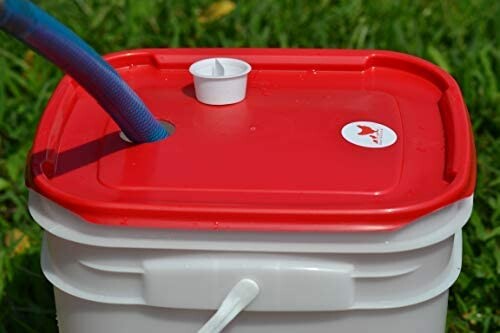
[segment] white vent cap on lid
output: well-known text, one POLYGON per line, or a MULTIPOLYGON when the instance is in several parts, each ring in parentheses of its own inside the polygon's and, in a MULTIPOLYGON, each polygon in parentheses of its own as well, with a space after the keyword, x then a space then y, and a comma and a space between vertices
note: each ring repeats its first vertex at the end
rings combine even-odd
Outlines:
POLYGON ((232 58, 211 58, 198 61, 192 64, 189 69, 190 73, 193 74, 196 97, 201 103, 212 105, 225 105, 238 103, 245 99, 248 74, 251 70, 251 66, 244 61, 232 58))

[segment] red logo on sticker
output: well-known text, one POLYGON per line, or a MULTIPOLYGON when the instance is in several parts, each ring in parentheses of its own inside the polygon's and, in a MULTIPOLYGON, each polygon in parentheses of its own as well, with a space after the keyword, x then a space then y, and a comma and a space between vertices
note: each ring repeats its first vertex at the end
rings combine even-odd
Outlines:
POLYGON ((361 132, 358 133, 358 135, 370 135, 368 134, 376 133, 377 131, 368 126, 362 125, 357 125, 357 127, 361 129, 361 132))
POLYGON ((369 135, 369 136, 374 143, 379 144, 380 140, 380 134, 378 130, 374 130, 374 129, 368 126, 362 125, 357 125, 357 127, 361 130, 358 134, 358 135, 363 136, 369 135))

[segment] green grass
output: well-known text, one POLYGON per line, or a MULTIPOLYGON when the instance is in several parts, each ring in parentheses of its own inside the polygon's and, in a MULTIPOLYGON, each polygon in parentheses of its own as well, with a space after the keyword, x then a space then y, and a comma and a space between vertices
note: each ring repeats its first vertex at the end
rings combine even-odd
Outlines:
MULTIPOLYGON (((198 47, 202 46, 255 47, 379 48, 405 52, 425 58, 448 70, 459 82, 472 117, 478 153, 478 180, 473 217, 465 229, 463 271, 451 292, 448 320, 449 332, 500 332, 500 321, 498 277, 500 270, 499 236, 500 232, 500 97, 499 89, 500 46, 500 2, 491 0, 421 1, 299 1, 290 0, 270 1, 256 0, 240 1, 231 13, 210 23, 199 23, 197 17, 213 1, 93 0, 44 0, 37 3, 69 25, 101 53, 141 47, 198 47)), ((55 313, 50 286, 42 276, 39 265, 39 254, 41 231, 26 212, 27 194, 23 181, 24 163, 37 123, 50 95, 62 74, 53 66, 29 51, 18 42, 0 32, 0 333, 43 332, 56 332, 55 313), (5 245, 2 239, 15 228, 21 230, 29 239, 30 245, 15 253, 15 244, 5 245)))

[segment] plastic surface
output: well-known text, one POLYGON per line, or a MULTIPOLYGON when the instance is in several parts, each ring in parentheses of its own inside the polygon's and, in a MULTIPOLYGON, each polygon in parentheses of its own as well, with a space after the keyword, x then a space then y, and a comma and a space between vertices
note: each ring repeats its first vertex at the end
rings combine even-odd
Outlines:
POLYGON ((459 275, 461 266, 461 232, 433 246, 411 251, 377 255, 367 253, 359 254, 341 254, 335 253, 308 255, 302 253, 290 255, 237 252, 230 249, 213 253, 190 250, 174 251, 115 249, 86 246, 63 240, 47 233, 42 252, 42 268, 45 275, 54 286, 76 297, 97 302, 117 304, 145 305, 158 307, 200 310, 216 310, 233 286, 242 279, 251 278, 259 285, 260 295, 248 306, 247 311, 283 312, 324 311, 401 308, 427 301, 449 289, 459 275))
POLYGON ((29 212, 40 226, 57 237, 81 244, 92 246, 112 248, 183 250, 218 251, 229 249, 236 251, 272 253, 364 253, 379 254, 409 251, 433 245, 451 237, 462 228, 470 217, 473 205, 473 197, 466 198, 422 218, 396 231, 335 233, 304 232, 300 233, 278 232, 267 233, 259 232, 239 232, 221 231, 216 233, 209 231, 199 231, 139 228, 129 228, 106 226, 89 223, 73 213, 33 191, 29 192, 29 212))
MULTIPOLYGON (((222 332, 226 333, 259 333, 263 332, 284 333, 323 333, 327 332, 338 333, 402 333, 445 333, 445 328, 448 293, 445 292, 431 300, 408 307, 389 310, 373 310, 322 312, 304 312, 300 313, 290 312, 243 312, 222 332)), ((108 304, 92 302, 72 296, 56 288, 55 293, 58 316, 59 333, 94 333, 98 332, 119 333, 135 333, 139 332, 156 333, 174 332, 179 333, 190 333, 195 332, 211 317, 212 311, 198 311, 160 308, 141 306, 108 304)))
MULTIPOLYGON (((398 229, 426 215, 472 194, 475 180, 474 149, 468 114, 457 84, 448 74, 428 62, 398 53, 378 51, 233 49, 175 49, 171 50, 139 50, 112 55, 107 58, 161 119, 170 121, 176 128, 175 134, 161 142, 132 146, 120 139, 117 126, 108 120, 94 101, 68 77, 61 82, 45 112, 34 143, 29 163, 28 183, 30 187, 93 223, 120 226, 207 230, 289 231, 315 232, 320 231, 364 232, 398 229), (234 57, 248 62, 254 68, 249 75, 247 98, 239 104, 221 107, 204 106, 195 99, 189 67, 194 61, 211 57, 234 57), (357 121, 369 121, 387 126, 397 134, 397 141, 388 147, 377 149, 360 147, 344 139, 341 132, 345 125, 357 121)), ((371 140, 383 140, 383 132, 373 128, 371 140)))
POLYGON ((222 240, 216 237, 219 233, 186 232, 182 234, 169 233, 165 230, 114 228, 90 224, 78 220, 64 209, 45 205, 49 200, 36 196, 30 196, 30 210, 35 220, 47 231, 42 253, 42 267, 46 277, 58 288, 81 299, 114 304, 132 304, 171 308, 216 310, 234 285, 242 279, 249 278, 258 282, 261 293, 248 307, 247 311, 323 311, 402 308, 426 301, 447 290, 459 275, 461 263, 461 228, 470 215, 470 199, 427 217, 430 221, 421 220, 409 226, 424 229, 400 236, 398 232, 336 234, 268 233, 265 239, 265 233, 221 233, 222 240), (89 244, 89 238, 79 230, 78 226, 90 226, 97 229, 94 234, 102 237, 89 244), (79 236, 72 240, 72 234, 64 231, 64 226, 75 229, 79 236), (451 233, 443 239, 432 237, 449 229, 451 233), (132 231, 129 238, 124 238, 120 231, 132 231), (231 240, 231 234, 242 237, 245 241, 231 240), (197 241, 189 238, 188 233, 201 237, 197 241), (403 243, 412 243, 406 249, 398 243, 398 239, 403 243), (42 215, 45 208, 51 215, 42 215), (51 219, 53 223, 47 223, 44 219, 51 219), (385 238, 376 238, 386 233, 385 238), (418 242, 411 242, 413 236, 418 242), (211 246, 212 241, 219 246, 211 246))
MULTIPOLYGON (((115 228, 86 223, 77 216, 33 191, 30 195, 30 210, 35 220, 46 229, 42 253, 42 271, 54 286, 60 333, 129 332, 193 332, 199 330, 225 302, 233 287, 241 280, 250 279, 258 284, 259 294, 223 331, 240 333, 261 332, 324 332, 337 331, 359 333, 368 331, 377 333, 416 332, 443 333, 446 319, 447 290, 457 278, 461 267, 461 229, 470 215, 472 198, 468 198, 427 216, 395 232, 334 234, 307 233, 211 232, 152 229, 115 228)), ((225 324, 236 307, 228 306, 216 322, 225 324)))
POLYGON ((197 61, 189 67, 189 72, 193 75, 196 98, 201 102, 210 105, 226 105, 241 102, 245 98, 247 87, 248 74, 252 67, 247 63, 238 59, 226 58, 210 58, 197 61))
POLYGON ((146 106, 132 89, 127 85, 110 65, 102 59, 100 55, 69 29, 29 1, 21 0, 6 0, 1 2, 0 11, 0 28, 8 32, 51 61, 78 81, 99 103, 119 125, 129 138, 135 142, 146 142, 155 141, 165 138, 168 134, 159 122, 155 119, 146 106))

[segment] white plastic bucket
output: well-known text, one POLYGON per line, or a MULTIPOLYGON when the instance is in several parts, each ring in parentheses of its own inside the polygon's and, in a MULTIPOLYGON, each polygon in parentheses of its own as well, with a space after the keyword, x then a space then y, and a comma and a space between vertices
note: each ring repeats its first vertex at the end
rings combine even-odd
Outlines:
POLYGON ((41 120, 28 163, 27 183, 31 190, 29 206, 34 218, 46 231, 42 257, 42 269, 55 288, 60 333, 187 332, 307 332, 444 333, 448 290, 459 275, 461 263, 461 230, 470 216, 475 180, 475 153, 469 116, 458 86, 450 75, 426 61, 399 53, 371 50, 227 49, 153 49, 119 53, 106 58, 143 98, 156 116, 175 126, 175 134, 166 140, 134 146, 120 139, 118 127, 102 114, 102 109, 66 77, 58 87, 41 120), (222 56, 252 64, 245 96, 248 65, 233 73, 211 59, 222 56), (235 103, 245 97, 242 103, 220 108, 205 104, 235 103), (237 95, 225 85, 232 80, 238 91, 237 95), (207 99, 216 96, 231 97, 235 100, 207 99))
POLYGON ((42 258, 43 273, 54 284, 60 333, 131 332, 196 332, 210 319, 234 285, 243 279, 251 279, 259 285, 260 292, 244 311, 228 324, 224 332, 327 332, 444 333, 449 288, 459 275, 461 264, 461 229, 469 217, 472 209, 472 197, 466 198, 425 217, 395 232, 337 234, 299 233, 205 232, 107 227, 91 224, 35 192, 31 192, 29 206, 32 217, 46 230, 42 258))

